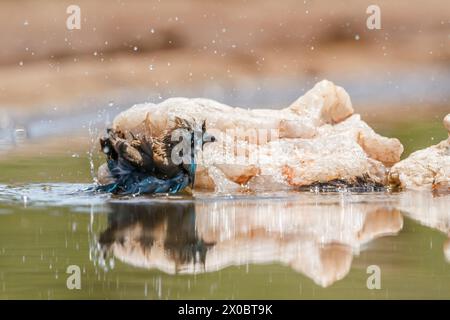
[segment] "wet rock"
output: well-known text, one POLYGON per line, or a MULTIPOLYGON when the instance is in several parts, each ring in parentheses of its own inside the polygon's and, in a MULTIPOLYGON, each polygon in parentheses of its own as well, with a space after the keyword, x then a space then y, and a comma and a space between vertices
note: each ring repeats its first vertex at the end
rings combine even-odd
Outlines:
MULTIPOLYGON (((414 152, 407 158, 394 165, 390 170, 389 179, 390 184, 398 187, 410 189, 431 189, 439 193, 450 193, 450 137, 433 146, 414 152)), ((444 118, 444 127, 450 132, 450 114, 444 118)))
MULTIPOLYGON (((226 192, 238 190, 242 188, 253 190, 265 190, 296 189, 318 183, 324 184, 338 180, 344 183, 354 184, 357 180, 359 185, 366 183, 371 186, 385 184, 387 179, 387 168, 400 160, 403 147, 397 139, 382 137, 376 133, 354 112, 350 98, 343 88, 335 85, 329 81, 325 80, 318 83, 308 92, 286 108, 278 110, 234 108, 208 99, 171 98, 158 104, 149 103, 137 105, 118 115, 113 124, 113 129, 137 137, 159 136, 168 127, 175 117, 197 121, 206 121, 207 131, 216 138, 216 142, 207 144, 197 157, 198 164, 195 185, 195 189, 213 189, 226 192)), ((99 175, 100 183, 108 176, 104 169, 99 175)))
POLYGON ((444 119, 443 124, 444 122, 444 127, 446 128, 450 135, 450 114, 448 114, 444 119))

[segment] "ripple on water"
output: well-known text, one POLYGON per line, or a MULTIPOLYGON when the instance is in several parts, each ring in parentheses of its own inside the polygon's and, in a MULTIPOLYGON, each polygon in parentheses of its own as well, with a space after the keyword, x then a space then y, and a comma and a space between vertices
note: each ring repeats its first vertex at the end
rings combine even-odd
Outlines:
POLYGON ((385 201, 392 198, 392 194, 388 192, 371 192, 359 193, 346 191, 336 192, 326 192, 290 191, 251 193, 218 193, 212 192, 196 191, 193 196, 184 194, 172 195, 165 194, 149 195, 144 195, 116 196, 106 193, 99 193, 88 191, 92 184, 63 183, 32 183, 34 184, 12 185, 0 184, 0 203, 29 206, 41 206, 45 205, 56 206, 81 206, 102 204, 106 202, 116 202, 116 201, 133 203, 168 202, 179 202, 177 203, 199 201, 203 202, 232 201, 283 201, 294 200, 306 203, 326 204, 344 201, 349 202, 353 202, 368 201, 372 202, 385 201))
POLYGON ((87 184, 78 184, 62 183, 38 184, 31 184, 12 186, 0 184, 0 203, 13 204, 21 204, 24 206, 43 206, 47 205, 58 206, 83 206, 94 205, 104 203, 111 196, 107 194, 99 194, 84 192, 91 185, 87 184))

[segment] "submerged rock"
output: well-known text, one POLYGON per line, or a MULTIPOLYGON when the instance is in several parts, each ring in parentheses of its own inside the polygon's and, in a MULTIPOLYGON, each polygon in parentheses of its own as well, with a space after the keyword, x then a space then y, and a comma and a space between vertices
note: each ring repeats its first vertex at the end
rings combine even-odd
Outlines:
MULTIPOLYGON (((389 176, 389 183, 402 188, 415 189, 431 189, 437 192, 450 193, 450 135, 447 139, 435 145, 413 153, 407 158, 394 165, 390 171, 389 176)), ((450 134, 450 113, 444 119, 444 126, 450 134)))
MULTIPOLYGON (((319 184, 336 183, 363 186, 367 183, 372 191, 374 186, 384 186, 387 180, 387 169, 400 160, 403 147, 397 139, 383 137, 374 132, 353 110, 350 98, 344 89, 325 80, 318 83, 309 91, 288 107, 280 110, 235 108, 207 99, 172 98, 157 104, 148 103, 136 105, 116 117, 113 123, 113 131, 121 133, 130 139, 150 140, 160 136, 170 128, 176 117, 198 123, 205 121, 207 132, 215 137, 215 142, 206 144, 202 150, 197 150, 196 164, 195 188, 229 192, 242 189, 265 190, 297 189, 319 184)), ((99 171, 99 182, 104 183, 111 183, 111 174, 104 165, 99 171)))

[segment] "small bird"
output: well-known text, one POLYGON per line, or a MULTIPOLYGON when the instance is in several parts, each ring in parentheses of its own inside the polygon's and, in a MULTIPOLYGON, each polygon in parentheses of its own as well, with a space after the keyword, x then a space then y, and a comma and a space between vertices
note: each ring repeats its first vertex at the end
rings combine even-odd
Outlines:
POLYGON ((109 184, 97 186, 95 190, 121 194, 164 193, 177 193, 189 186, 193 188, 195 180, 195 172, 197 167, 196 158, 199 149, 203 149, 205 143, 215 141, 215 137, 206 134, 206 120, 200 124, 194 120, 188 120, 176 117, 174 121, 174 126, 166 130, 159 137, 135 136, 130 131, 128 140, 123 132, 107 128, 107 136, 100 138, 100 145, 107 158, 107 165, 114 181, 109 184))

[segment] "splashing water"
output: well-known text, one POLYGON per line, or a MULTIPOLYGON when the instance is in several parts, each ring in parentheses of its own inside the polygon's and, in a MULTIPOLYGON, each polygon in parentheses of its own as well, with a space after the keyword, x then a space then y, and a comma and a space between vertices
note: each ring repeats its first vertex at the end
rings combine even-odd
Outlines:
POLYGON ((24 206, 35 206, 39 207, 46 206, 76 206, 78 210, 87 206, 104 204, 103 203, 111 197, 107 194, 92 193, 84 192, 92 185, 86 184, 76 184, 60 183, 38 184, 29 184, 25 185, 11 186, 0 184, 0 203, 9 204, 21 204, 24 206))
POLYGON ((98 179, 97 179, 95 166, 93 156, 96 149, 96 142, 98 141, 99 131, 97 127, 93 125, 91 120, 88 127, 90 140, 90 147, 88 153, 89 164, 91 177, 92 177, 92 180, 95 185, 98 185, 98 179))

